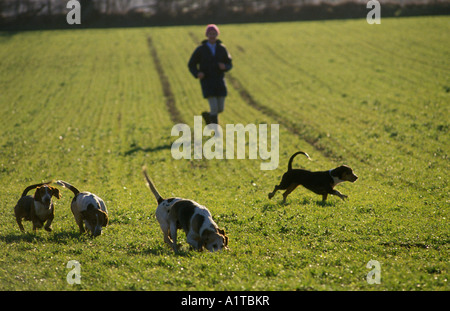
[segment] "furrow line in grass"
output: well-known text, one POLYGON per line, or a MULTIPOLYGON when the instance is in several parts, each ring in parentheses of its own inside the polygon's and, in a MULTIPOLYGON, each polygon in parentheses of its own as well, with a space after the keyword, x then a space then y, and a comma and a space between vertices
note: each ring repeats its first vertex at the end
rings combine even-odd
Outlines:
POLYGON ((422 59, 415 56, 409 56, 408 54, 402 53, 397 45, 397 49, 389 49, 389 47, 380 44, 374 45, 372 41, 371 41, 365 37, 363 37, 358 40, 359 44, 364 45, 366 49, 371 50, 378 56, 377 59, 387 59, 389 56, 398 59, 406 60, 414 65, 414 69, 418 64, 424 67, 437 71, 449 72, 450 71, 449 67, 443 66, 437 66, 428 60, 422 59), (381 57, 380 54, 385 54, 387 57, 381 57))
POLYGON ((167 76, 164 71, 156 49, 150 36, 148 36, 147 41, 151 56, 154 62, 155 67, 158 73, 159 79, 160 80, 166 102, 166 106, 170 115, 172 121, 176 124, 181 123, 185 123, 182 117, 180 112, 175 104, 175 97, 173 92, 169 81, 167 76))
MULTIPOLYGON (((317 82, 331 93, 335 92, 331 86, 314 74, 312 72, 300 67, 297 67, 296 70, 302 74, 304 76, 309 77, 311 81, 317 81, 317 82)), ((265 50, 270 53, 273 57, 273 59, 275 59, 279 61, 285 65, 285 66, 292 67, 292 64, 291 64, 284 59, 283 56, 279 55, 279 53, 271 47, 272 46, 264 42, 264 50, 265 50)))
MULTIPOLYGON (((253 98, 251 94, 247 90, 241 83, 240 81, 231 74, 228 74, 228 79, 230 83, 236 90, 244 101, 246 103, 250 106, 268 116, 286 128, 290 132, 295 135, 299 136, 315 149, 323 155, 328 158, 332 158, 336 160, 342 160, 342 156, 338 155, 330 149, 325 147, 321 143, 320 145, 319 139, 307 134, 308 131, 305 126, 301 126, 284 118, 280 113, 271 108, 261 104, 253 98)), ((361 159, 356 155, 352 155, 361 162, 365 162, 361 159)))

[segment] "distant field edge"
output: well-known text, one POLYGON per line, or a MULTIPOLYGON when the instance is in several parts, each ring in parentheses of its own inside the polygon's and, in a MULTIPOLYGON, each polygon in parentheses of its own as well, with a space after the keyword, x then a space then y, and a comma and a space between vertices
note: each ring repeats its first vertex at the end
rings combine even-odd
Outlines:
MULTIPOLYGON (((218 24, 266 23, 294 21, 334 20, 339 19, 365 19, 370 9, 366 9, 367 1, 349 1, 344 3, 334 4, 327 3, 315 4, 306 4, 299 6, 286 5, 279 8, 267 8, 248 13, 243 10, 222 9, 214 11, 199 12, 195 11, 164 13, 148 16, 134 12, 123 14, 103 14, 92 9, 87 13, 83 13, 80 25, 67 25, 65 14, 44 15, 35 16, 28 14, 21 14, 17 16, 0 16, 0 31, 24 31, 37 30, 70 29, 112 28, 135 27, 170 26, 204 25, 213 21, 218 24)), ((410 3, 406 4, 381 2, 381 18, 402 17, 437 16, 443 16, 450 15, 450 1, 439 1, 430 3, 410 3)))

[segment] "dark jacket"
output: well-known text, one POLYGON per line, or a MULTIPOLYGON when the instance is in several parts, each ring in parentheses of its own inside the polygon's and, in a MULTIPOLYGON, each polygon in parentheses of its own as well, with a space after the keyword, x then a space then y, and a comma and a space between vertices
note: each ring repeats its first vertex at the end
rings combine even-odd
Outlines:
POLYGON ((223 72, 229 71, 232 67, 232 62, 231 57, 224 45, 222 45, 220 40, 216 40, 216 49, 214 57, 210 49, 206 44, 207 40, 204 40, 200 46, 196 48, 191 57, 188 64, 189 70, 196 79, 198 72, 203 72, 206 76, 200 80, 203 96, 206 98, 212 96, 227 96, 227 90, 223 72), (218 65, 218 63, 224 63, 226 67, 226 70, 221 70, 218 65))

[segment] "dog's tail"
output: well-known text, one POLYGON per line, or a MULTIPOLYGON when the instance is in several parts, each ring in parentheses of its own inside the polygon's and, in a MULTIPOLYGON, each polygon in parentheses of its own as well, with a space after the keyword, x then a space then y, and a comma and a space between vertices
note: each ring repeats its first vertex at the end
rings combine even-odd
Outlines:
POLYGON ((150 189, 154 195, 159 205, 163 200, 164 200, 159 193, 156 188, 152 181, 147 174, 147 171, 145 165, 142 169, 146 180, 147 185, 150 189))
POLYGON ((311 159, 308 154, 302 151, 300 151, 295 153, 294 153, 289 160, 288 165, 288 171, 292 170, 292 163, 294 158, 299 154, 304 154, 310 161, 311 159))
POLYGON ((80 192, 79 190, 72 185, 66 182, 61 180, 57 180, 56 183, 57 184, 66 188, 72 191, 73 192, 75 196, 79 194, 80 192))
POLYGON ((35 188, 45 185, 51 184, 55 180, 51 180, 51 181, 43 183, 36 184, 28 186, 23 192, 21 196, 23 197, 27 195, 28 191, 29 191, 35 188))

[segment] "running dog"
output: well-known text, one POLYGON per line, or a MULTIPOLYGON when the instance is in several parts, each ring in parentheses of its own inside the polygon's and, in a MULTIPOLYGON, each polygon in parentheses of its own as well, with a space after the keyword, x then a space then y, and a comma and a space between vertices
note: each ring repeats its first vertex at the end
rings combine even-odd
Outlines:
POLYGON ((91 233, 95 237, 101 235, 103 227, 107 226, 108 222, 108 212, 105 204, 103 200, 95 194, 88 192, 81 192, 76 188, 70 184, 64 181, 58 180, 56 183, 70 190, 74 193, 74 197, 71 203, 71 209, 81 234, 82 234, 86 231, 84 225, 86 226, 87 231, 91 233))
POLYGON ((170 198, 166 199, 162 198, 155 186, 147 174, 145 166, 143 170, 147 185, 150 189, 158 202, 158 206, 156 210, 156 217, 159 223, 164 236, 164 241, 172 247, 178 253, 177 236, 177 229, 183 229, 187 238, 187 242, 196 250, 201 251, 204 247, 211 252, 218 251, 228 247, 228 238, 223 230, 218 228, 207 208, 192 200, 177 198, 170 198))
POLYGON ((268 196, 270 200, 278 190, 286 190, 283 194, 283 203, 285 203, 288 195, 300 185, 301 185, 313 192, 322 196, 322 201, 325 202, 327 198, 328 194, 336 195, 343 200, 348 199, 347 195, 342 194, 333 188, 338 184, 347 181, 354 183, 358 178, 353 172, 351 168, 345 165, 326 171, 313 172, 301 169, 292 169, 292 163, 294 158, 299 154, 303 154, 309 159, 310 159, 309 155, 302 151, 300 151, 293 154, 289 160, 288 165, 288 170, 282 177, 282 179, 279 185, 275 186, 274 190, 268 196))
POLYGON ((52 231, 51 224, 54 218, 54 204, 52 201, 52 197, 61 198, 61 195, 58 189, 48 185, 53 181, 42 183, 29 186, 23 192, 14 209, 16 220, 19 227, 22 232, 25 231, 21 220, 32 221, 33 225, 33 231, 36 232, 37 228, 42 228, 43 225, 46 231, 50 232, 52 231), (29 190, 36 188, 34 195, 32 196, 27 195, 29 190))

